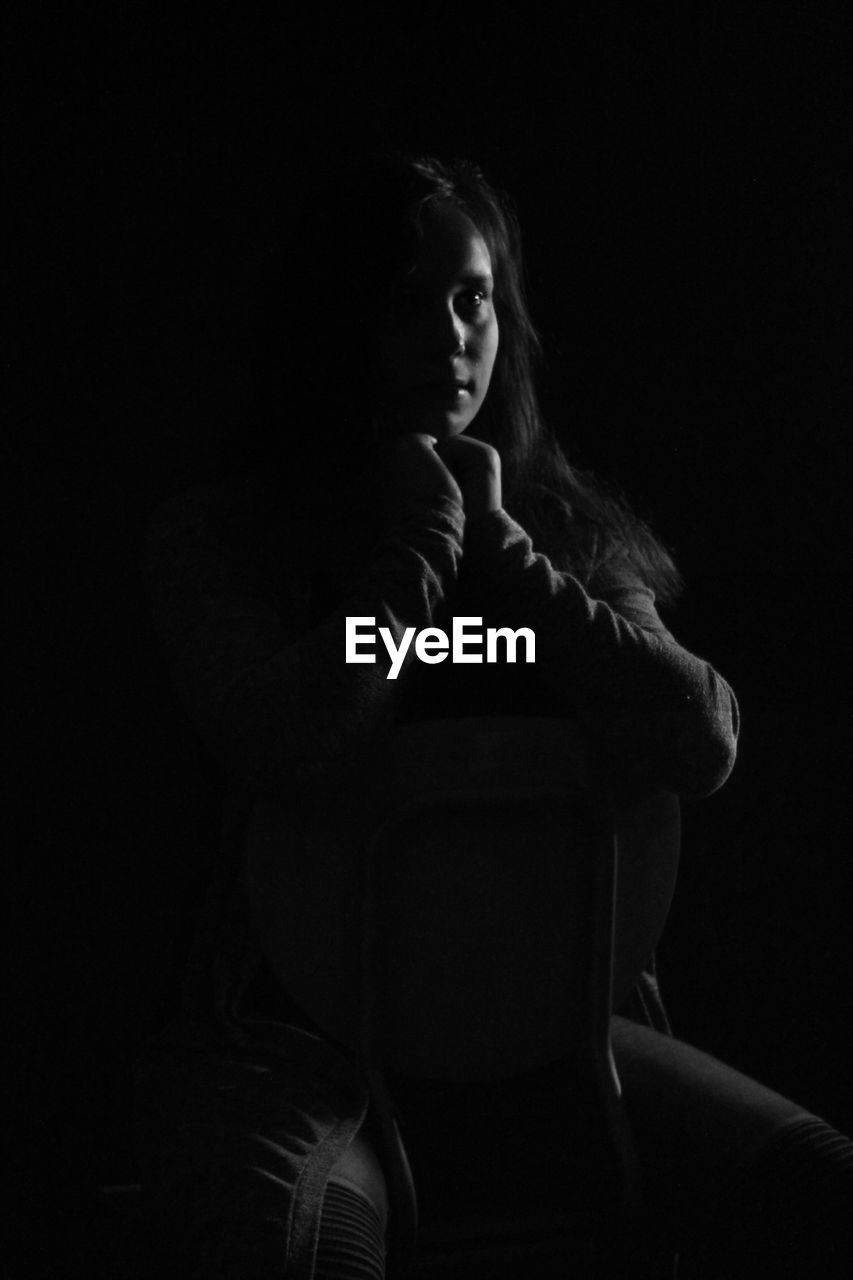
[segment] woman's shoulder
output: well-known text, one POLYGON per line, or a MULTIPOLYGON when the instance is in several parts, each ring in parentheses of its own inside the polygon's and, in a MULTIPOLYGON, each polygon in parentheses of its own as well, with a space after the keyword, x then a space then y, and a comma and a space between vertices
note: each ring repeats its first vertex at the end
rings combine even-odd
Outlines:
POLYGON ((279 608, 283 599, 302 598, 310 551, 310 530, 298 520, 277 483, 262 476, 249 474, 195 484, 158 503, 149 518, 140 549, 140 569, 150 591, 158 599, 165 594, 175 609, 185 609, 187 601, 249 594, 279 608))
POLYGON ((305 527, 294 504, 288 501, 283 486, 260 474, 250 473, 227 478, 200 482, 167 497, 155 506, 148 519, 144 539, 145 550, 149 552, 165 544, 176 546, 189 541, 199 544, 218 544, 249 555, 253 559, 262 559, 266 550, 275 545, 279 555, 288 544, 297 542, 305 527))
POLYGON ((148 521, 148 529, 163 530, 185 526, 189 523, 201 523, 213 526, 233 521, 257 520, 269 503, 269 485, 264 483, 260 477, 251 474, 236 477, 199 482, 161 499, 152 511, 148 521))

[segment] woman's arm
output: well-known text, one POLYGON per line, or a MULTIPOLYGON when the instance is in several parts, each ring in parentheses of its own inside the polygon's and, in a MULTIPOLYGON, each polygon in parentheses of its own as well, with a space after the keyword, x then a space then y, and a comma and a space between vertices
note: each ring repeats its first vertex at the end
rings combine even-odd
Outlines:
POLYGON ((475 577, 489 625, 533 628, 536 635, 536 668, 547 683, 598 738, 617 762, 650 782, 681 794, 705 795, 720 787, 733 768, 738 728, 738 709, 732 690, 708 663, 688 652, 667 632, 655 610, 653 594, 627 571, 590 595, 571 574, 558 572, 544 555, 536 553, 526 532, 502 509, 469 521, 465 536, 464 571, 475 577))
POLYGON ((223 498, 210 489, 193 491, 163 506, 150 523, 144 547, 143 567, 159 636, 176 684, 202 736, 234 781, 266 791, 326 795, 357 761, 364 746, 394 715, 402 681, 386 679, 391 662, 382 642, 376 643, 376 664, 345 663, 345 617, 374 617, 376 628, 388 627, 398 645, 405 627, 423 628, 431 624, 433 611, 456 582, 464 524, 461 505, 451 494, 428 488, 391 510, 371 560, 347 588, 344 598, 320 623, 308 629, 307 564, 300 563, 292 542, 281 548, 280 567, 285 606, 251 561, 227 535, 223 498))

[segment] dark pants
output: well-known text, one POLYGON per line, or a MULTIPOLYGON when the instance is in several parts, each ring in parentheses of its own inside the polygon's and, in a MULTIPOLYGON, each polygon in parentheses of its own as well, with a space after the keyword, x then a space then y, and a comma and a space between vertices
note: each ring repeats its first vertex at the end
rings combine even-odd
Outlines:
MULTIPOLYGON (((841 1253, 840 1224, 853 1216, 853 1146, 795 1104, 690 1046, 620 1018, 613 1018, 613 1046, 625 1100, 639 1150, 646 1219, 678 1248, 717 1252, 723 1260, 707 1275, 776 1275, 777 1262, 763 1262, 756 1252, 779 1245, 779 1229, 768 1226, 768 1216, 787 1204, 785 1230, 794 1233, 783 1251, 792 1275, 827 1274, 822 1258, 841 1253), (796 1219, 801 1207, 813 1239, 808 1262, 796 1262, 796 1219), (785 1148, 797 1146, 802 1186, 795 1186, 797 1170, 786 1174, 785 1148), (829 1212, 803 1205, 816 1187, 829 1212), (769 1180, 775 1184, 767 1195, 753 1184, 769 1180)), ((202 1055, 188 1071, 185 1059, 171 1075, 164 1059, 153 1077, 142 1073, 142 1163, 154 1212, 196 1259, 195 1277, 271 1280, 292 1274, 285 1268, 285 1248, 300 1156, 316 1139, 316 1125, 306 1123, 287 1073, 278 1081, 268 1065, 259 1089, 257 1069, 241 1061, 218 1059, 213 1086, 202 1055)), ((400 1087, 401 1124, 424 1211, 440 1213, 445 1202, 513 1204, 527 1196, 537 1208, 564 1203, 588 1182, 596 1160, 595 1137, 572 1093, 568 1071, 560 1063, 525 1080, 497 1086, 400 1087)), ((383 1167, 366 1126, 340 1159, 314 1178, 320 1198, 330 1177, 336 1189, 321 1222, 316 1276, 381 1275, 381 1238, 389 1210, 383 1167), (352 1214, 336 1190, 351 1194, 352 1214)), ((334 1133, 334 1117, 324 1117, 322 1132, 334 1133)))

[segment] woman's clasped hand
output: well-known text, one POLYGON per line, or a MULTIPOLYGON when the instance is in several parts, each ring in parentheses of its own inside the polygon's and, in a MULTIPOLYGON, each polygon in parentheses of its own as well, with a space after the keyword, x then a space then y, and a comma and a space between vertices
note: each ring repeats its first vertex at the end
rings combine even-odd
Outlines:
POLYGON ((468 521, 501 508, 501 457, 493 446, 469 436, 450 437, 440 440, 424 433, 411 431, 397 434, 386 444, 382 461, 386 489, 396 503, 434 502, 447 499, 461 506, 468 521))

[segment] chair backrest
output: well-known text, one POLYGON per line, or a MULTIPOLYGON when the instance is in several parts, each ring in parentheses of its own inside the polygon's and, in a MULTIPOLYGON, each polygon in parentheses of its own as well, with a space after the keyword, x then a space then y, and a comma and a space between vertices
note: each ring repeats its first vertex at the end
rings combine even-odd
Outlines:
POLYGON ((346 803, 297 811, 270 800, 257 805, 248 834, 247 885, 256 928, 270 965, 293 996, 328 1034, 386 1069, 442 1079, 478 1080, 507 1076, 553 1061, 587 1039, 595 1052, 606 1054, 610 1009, 628 993, 659 936, 671 898, 678 855, 678 808, 674 797, 621 798, 604 780, 586 737, 567 719, 497 717, 423 722, 395 728, 364 764, 361 783, 346 803), (617 936, 613 961, 614 905, 617 936))

